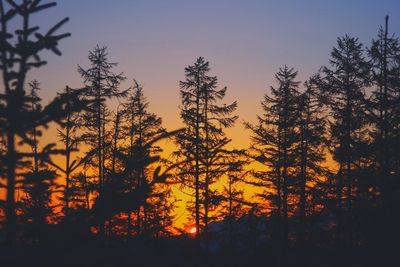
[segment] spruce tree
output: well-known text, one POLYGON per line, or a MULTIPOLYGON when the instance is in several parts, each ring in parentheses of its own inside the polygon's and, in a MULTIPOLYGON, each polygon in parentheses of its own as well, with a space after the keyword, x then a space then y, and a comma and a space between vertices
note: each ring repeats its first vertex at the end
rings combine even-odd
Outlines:
POLYGON ((351 242, 352 230, 352 208, 356 177, 354 176, 357 166, 357 162, 360 158, 360 148, 362 144, 366 142, 365 90, 364 90, 369 78, 369 66, 363 55, 363 47, 357 38, 346 36, 337 39, 337 46, 333 48, 330 61, 330 67, 323 67, 319 77, 315 79, 325 100, 326 104, 329 109, 332 120, 330 124, 330 142, 334 158, 339 163, 339 170, 337 176, 337 198, 338 220, 338 234, 340 240, 351 242), (342 217, 346 214, 345 218, 342 217))
POLYGON ((15 187, 19 174, 17 170, 21 166, 21 162, 27 154, 21 154, 21 145, 32 142, 26 133, 35 126, 44 125, 53 120, 63 112, 62 108, 55 112, 55 106, 60 103, 60 98, 52 102, 38 116, 33 118, 29 108, 30 101, 25 89, 27 73, 32 69, 41 67, 47 63, 39 57, 44 50, 50 50, 56 54, 61 55, 57 45, 59 41, 71 35, 67 33, 63 34, 55 33, 68 21, 68 17, 56 24, 44 34, 39 32, 39 27, 32 25, 30 19, 33 14, 47 9, 56 5, 55 2, 42 4, 42 1, 23 1, 19 3, 13 0, 0 1, 0 22, 1 26, 0 43, 0 51, 1 55, 0 66, 2 70, 4 90, 1 94, 0 106, 2 111, 0 115, 1 134, 6 142, 6 150, 0 163, 6 167, 7 190, 6 199, 6 218, 7 238, 10 244, 15 241, 16 220, 15 203, 15 187), (22 22, 22 26, 16 29, 10 25, 18 25, 18 22, 22 22))
POLYGON ((218 198, 215 190, 210 187, 222 176, 225 166, 222 164, 225 151, 224 148, 230 141, 225 134, 223 129, 232 127, 238 117, 231 114, 236 110, 237 104, 236 102, 226 105, 218 104, 225 96, 227 88, 217 89, 217 83, 218 81, 216 76, 209 76, 210 69, 209 64, 204 58, 199 57, 194 64, 185 68, 185 72, 186 80, 180 82, 181 106, 181 118, 186 127, 184 132, 178 135, 177 142, 181 150, 175 154, 181 159, 184 164, 181 164, 179 174, 185 186, 194 189, 194 215, 195 219, 196 235, 200 233, 201 221, 204 225, 206 242, 207 244, 207 234, 210 215, 210 210, 218 198), (204 209, 200 210, 202 204, 204 209))
MULTIPOLYGON (((124 156, 136 162, 133 166, 128 166, 129 173, 126 173, 128 192, 146 185, 151 181, 151 168, 147 161, 154 156, 157 161, 162 150, 158 145, 146 146, 146 144, 155 138, 166 133, 166 131, 162 126, 162 119, 155 114, 148 112, 149 104, 144 95, 142 86, 135 79, 125 103, 124 102, 122 112, 125 122, 122 126, 123 134, 128 145, 124 156)), ((152 209, 151 204, 147 205, 140 205, 136 211, 136 216, 139 233, 147 228, 147 219, 148 209, 152 209)), ((130 226, 131 214, 129 212, 128 217, 128 233, 130 226)))
POLYGON ((369 120, 374 127, 374 130, 370 132, 373 139, 374 159, 376 161, 379 178, 379 183, 383 196, 383 200, 388 200, 394 196, 392 190, 396 187, 394 183, 395 179, 393 174, 398 173, 398 144, 399 136, 398 132, 399 126, 399 116, 400 68, 400 45, 398 37, 389 34, 388 23, 388 16, 385 17, 385 26, 380 28, 377 38, 373 40, 368 52, 369 57, 372 68, 372 76, 373 90, 368 102, 368 116, 369 120))
POLYGON ((119 74, 115 74, 112 69, 118 64, 116 63, 109 62, 108 57, 107 48, 96 46, 89 54, 88 58, 91 66, 87 69, 85 69, 80 66, 78 67, 78 71, 84 81, 86 88, 86 97, 92 102, 89 106, 89 110, 84 116, 84 118, 87 122, 86 126, 88 131, 84 137, 87 141, 96 152, 97 160, 96 164, 98 171, 98 181, 100 190, 101 192, 104 181, 104 143, 105 133, 104 128, 106 123, 105 119, 106 111, 106 100, 115 97, 121 97, 126 95, 126 91, 120 91, 119 87, 121 82, 126 78, 119 74))
MULTIPOLYGON (((97 156, 91 159, 92 165, 97 168, 98 192, 98 197, 103 193, 105 181, 106 141, 106 127, 108 111, 106 105, 106 100, 112 98, 117 98, 125 96, 126 92, 119 89, 120 83, 126 78, 121 74, 116 74, 113 70, 117 63, 113 63, 108 60, 107 48, 96 46, 89 54, 88 58, 90 63, 90 67, 86 69, 79 66, 78 71, 83 79, 86 88, 85 93, 87 99, 91 101, 88 107, 88 111, 83 115, 86 122, 84 126, 87 130, 83 136, 84 140, 90 147, 89 154, 97 156)), ((100 221, 100 234, 104 235, 104 223, 100 221)))
POLYGON ((71 189, 71 182, 73 174, 80 167, 87 162, 90 157, 86 156, 82 157, 75 155, 79 150, 79 146, 81 145, 82 141, 81 135, 79 131, 82 127, 83 122, 82 121, 81 114, 89 103, 83 96, 84 89, 73 89, 68 86, 67 85, 62 94, 65 98, 65 117, 61 119, 57 122, 58 126, 57 130, 59 139, 62 144, 62 151, 65 161, 64 166, 56 163, 52 160, 47 163, 54 167, 65 176, 65 182, 63 186, 63 191, 62 196, 58 199, 63 202, 63 211, 66 218, 69 214, 71 201, 76 197, 71 193, 76 190, 71 189))
POLYGON ((237 238, 235 232, 234 226, 239 218, 244 215, 246 206, 252 206, 246 200, 244 196, 244 190, 240 188, 245 182, 245 177, 248 173, 243 169, 248 162, 244 156, 246 152, 239 150, 234 150, 230 151, 227 151, 228 156, 224 159, 227 166, 227 171, 225 177, 226 181, 224 184, 222 192, 222 202, 220 206, 222 218, 226 224, 226 228, 228 233, 229 246, 233 249, 237 238))
POLYGON ((394 245, 397 241, 396 235, 398 222, 395 218, 393 212, 400 203, 399 192, 400 194, 400 185, 399 181, 400 173, 399 163, 400 155, 400 137, 399 133, 400 125, 400 47, 399 38, 393 34, 389 34, 389 17, 385 16, 385 25, 379 29, 377 37, 371 41, 372 43, 368 50, 368 54, 371 66, 371 70, 372 92, 367 101, 367 115, 370 126, 369 135, 372 140, 370 145, 368 146, 369 160, 365 165, 364 175, 368 178, 367 182, 362 183, 363 187, 359 194, 361 203, 363 208, 359 214, 362 214, 359 219, 360 223, 365 230, 362 234, 366 236, 378 229, 384 230, 380 235, 371 240, 371 244, 384 242, 388 244, 388 247, 394 245), (374 219, 369 221, 371 214, 375 214, 374 219))
POLYGON ((293 68, 289 68, 285 66, 274 75, 278 84, 277 87, 271 87, 271 94, 265 94, 264 99, 261 104, 264 113, 257 117, 258 122, 254 125, 249 123, 244 124, 251 132, 251 141, 250 156, 258 162, 268 168, 264 171, 254 171, 253 173, 255 180, 254 185, 263 187, 263 193, 258 195, 265 201, 269 201, 273 212, 277 219, 276 237, 281 244, 283 248, 287 248, 288 234, 289 197, 296 173, 296 146, 298 138, 298 134, 296 128, 298 118, 297 107, 297 102, 299 95, 298 89, 299 83, 296 79, 297 73, 293 68))
MULTIPOLYGON (((308 81, 304 83, 306 90, 299 95, 298 108, 298 134, 297 153, 298 179, 296 183, 296 192, 299 196, 299 211, 300 227, 299 236, 300 242, 304 243, 307 229, 307 215, 312 213, 314 206, 323 204, 323 200, 319 199, 316 190, 323 190, 328 176, 328 171, 323 165, 327 151, 326 147, 327 143, 326 119, 327 115, 324 110, 323 103, 320 101, 317 88, 313 87, 311 82, 308 81)), ((329 189, 324 192, 330 194, 329 189)))

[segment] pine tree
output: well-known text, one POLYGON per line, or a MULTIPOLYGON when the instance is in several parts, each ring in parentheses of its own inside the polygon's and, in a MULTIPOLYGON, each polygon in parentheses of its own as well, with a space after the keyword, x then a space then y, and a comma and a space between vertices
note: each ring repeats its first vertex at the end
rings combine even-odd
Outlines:
POLYGON ((354 172, 357 167, 357 161, 360 157, 360 146, 366 141, 365 130, 366 123, 365 108, 365 97, 364 86, 367 84, 369 75, 369 66, 363 56, 363 48, 358 39, 346 35, 337 39, 337 46, 333 48, 330 61, 331 68, 325 67, 321 69, 320 77, 315 80, 325 98, 326 103, 330 110, 330 115, 332 119, 330 126, 330 141, 335 160, 339 163, 339 169, 337 177, 337 195, 338 225, 339 237, 342 237, 351 242, 352 230, 352 216, 351 214, 353 201, 355 174, 354 172), (347 214, 345 223, 343 220, 343 212, 347 214), (346 233, 343 232, 343 227, 346 228, 346 233))
MULTIPOLYGON (((25 195, 22 199, 22 206, 21 211, 23 214, 23 220, 26 224, 28 235, 32 237, 34 243, 40 242, 45 230, 44 228, 53 212, 51 205, 51 200, 52 190, 55 185, 55 181, 56 175, 55 171, 48 169, 44 162, 40 160, 39 143, 39 138, 42 133, 35 124, 27 133, 28 134, 32 151, 32 157, 31 170, 24 174, 20 182, 24 191, 25 195)), ((40 104, 41 100, 37 93, 40 89, 40 83, 36 80, 29 83, 30 91, 28 96, 30 103, 30 110, 31 114, 40 114, 42 108, 40 104)))
POLYGON ((323 202, 314 194, 315 190, 323 190, 323 185, 327 183, 323 180, 327 179, 328 170, 322 166, 325 160, 327 139, 326 124, 326 112, 324 112, 323 104, 319 98, 317 89, 313 87, 311 81, 306 81, 305 86, 306 90, 299 96, 298 111, 298 131, 299 137, 297 147, 297 161, 299 178, 297 184, 297 193, 299 196, 299 211, 300 227, 299 240, 303 243, 305 239, 306 230, 307 214, 311 214, 313 209, 317 204, 321 205, 323 202))
POLYGON ((392 213, 400 203, 399 162, 400 156, 399 152, 400 137, 399 133, 400 125, 400 49, 399 38, 393 34, 389 34, 389 17, 385 16, 385 26, 380 28, 377 37, 373 39, 368 51, 371 69, 372 92, 367 101, 366 105, 368 121, 371 125, 369 133, 372 141, 368 147, 369 161, 365 163, 364 172, 367 182, 362 183, 362 188, 359 199, 361 208, 359 221, 365 230, 362 234, 366 236, 378 229, 383 229, 382 233, 370 240, 371 244, 384 242, 389 247, 395 245, 398 221, 392 213), (371 216, 374 220, 368 220, 371 216))
POLYGON ((209 211, 219 198, 211 187, 222 175, 226 167, 222 163, 223 161, 224 147, 231 141, 225 136, 224 129, 232 126, 238 117, 232 115, 237 106, 237 102, 227 105, 221 105, 217 102, 222 101, 225 96, 227 88, 217 89, 217 77, 207 75, 210 71, 209 62, 205 61, 203 57, 199 57, 194 64, 185 68, 185 72, 186 80, 180 82, 181 105, 181 117, 186 127, 184 132, 178 136, 177 141, 181 151, 175 154, 185 163, 180 166, 180 171, 179 175, 185 185, 194 189, 194 209, 196 232, 196 237, 200 232, 201 219, 204 225, 206 242, 207 244, 207 233, 210 216, 209 211), (204 211, 201 213, 201 203, 204 207, 204 211), (194 166, 194 173, 192 170, 194 166))
POLYGON ((379 178, 379 182, 383 196, 383 200, 389 200, 394 193, 388 193, 395 188, 393 174, 398 172, 398 159, 397 149, 398 147, 399 112, 400 70, 400 48, 399 39, 395 36, 389 36, 388 29, 388 16, 385 17, 385 27, 380 29, 378 33, 377 39, 373 40, 368 52, 372 67, 372 80, 374 87, 372 94, 368 102, 368 117, 375 129, 371 132, 375 154, 374 158, 377 164, 379 178))
MULTIPOLYGON (((126 95, 126 91, 120 91, 119 87, 121 82, 126 78, 121 74, 114 74, 113 69, 118 63, 109 62, 108 57, 107 48, 96 46, 89 54, 88 58, 91 65, 87 70, 79 66, 78 71, 84 81, 86 88, 86 97, 92 102, 88 107, 89 111, 84 114, 84 119, 86 123, 87 132, 83 136, 86 142, 91 148, 88 154, 96 155, 96 159, 91 160, 92 165, 97 168, 98 177, 98 193, 100 196, 104 189, 105 179, 105 159, 106 133, 105 131, 107 122, 106 117, 108 114, 105 100, 116 97, 122 97, 126 95)), ((100 234, 104 235, 104 223, 100 221, 100 234)))
POLYGON ((50 104, 37 117, 32 118, 29 108, 29 97, 26 96, 25 85, 27 73, 33 68, 38 68, 46 64, 39 56, 43 50, 48 49, 60 56, 61 54, 57 47, 59 41, 71 34, 56 34, 57 30, 67 22, 68 18, 64 19, 52 27, 44 34, 39 33, 39 28, 30 24, 30 19, 32 14, 46 9, 55 6, 55 2, 42 5, 41 1, 22 1, 22 3, 17 3, 12 0, 7 0, 8 8, 4 3, 4 1, 0 1, 1 32, 0 36, 1 58, 0 68, 2 69, 3 76, 4 90, 1 94, 0 106, 2 111, 0 115, 1 134, 6 141, 6 153, 1 157, 2 164, 6 166, 7 189, 6 204, 6 216, 7 238, 10 244, 15 241, 16 220, 15 205, 15 190, 16 180, 18 175, 17 170, 21 165, 21 161, 24 156, 20 154, 21 147, 20 143, 31 143, 26 133, 35 126, 44 125, 55 118, 55 115, 60 115, 62 108, 53 114, 47 112, 50 110, 53 111, 56 104, 60 103, 60 99, 50 104), (16 25, 18 21, 22 22, 22 27, 16 30, 9 24, 16 25))
MULTIPOLYGON (((162 135, 167 132, 162 126, 162 119, 155 114, 148 111, 149 104, 146 99, 143 92, 143 87, 134 79, 134 84, 128 96, 127 102, 123 104, 123 109, 122 113, 126 122, 123 126, 124 135, 128 142, 128 146, 126 150, 127 156, 135 162, 135 165, 130 167, 130 173, 127 173, 128 185, 129 191, 146 185, 151 181, 150 177, 151 169, 147 161, 152 157, 157 157, 154 159, 159 160, 159 155, 162 151, 160 147, 155 145, 147 147, 144 145, 158 136, 162 135)), ((136 212, 138 231, 147 230, 147 205, 141 205, 136 212)), ((128 214, 128 231, 130 234, 130 224, 131 214, 128 214)))
POLYGON ((252 206, 245 199, 244 194, 244 190, 239 188, 245 183, 245 177, 247 174, 244 169, 244 167, 248 162, 244 157, 245 153, 244 151, 236 150, 226 152, 230 155, 225 159, 227 165, 226 182, 223 188, 222 195, 223 200, 220 206, 221 210, 222 219, 226 222, 229 242, 229 245, 232 249, 236 240, 234 225, 239 218, 245 214, 245 206, 252 206))
POLYGON ((265 200, 270 201, 272 209, 276 215, 278 221, 276 230, 278 242, 282 242, 283 249, 287 247, 288 235, 289 195, 296 173, 296 143, 298 139, 298 134, 296 128, 298 118, 297 107, 298 88, 299 82, 295 80, 298 72, 286 66, 278 71, 275 76, 278 85, 276 88, 271 86, 271 96, 266 94, 262 102, 262 106, 264 114, 258 116, 258 122, 255 126, 247 122, 244 126, 251 131, 251 157, 266 167, 267 171, 255 171, 253 174, 256 180, 253 184, 257 186, 261 186, 265 191, 258 196, 265 200))
POLYGON ((164 166, 160 154, 162 150, 156 143, 177 134, 180 130, 168 132, 162 127, 162 120, 156 115, 148 111, 149 104, 144 96, 142 86, 134 80, 134 86, 129 90, 126 102, 122 104, 123 109, 118 112, 114 124, 113 138, 114 144, 112 145, 115 156, 111 155, 112 159, 110 171, 110 178, 107 182, 107 186, 95 202, 93 208, 96 217, 111 222, 114 218, 116 222, 122 221, 114 216, 122 212, 128 214, 126 224, 127 236, 132 236, 132 212, 136 211, 136 234, 145 235, 158 235, 168 226, 167 221, 171 219, 172 203, 168 204, 170 191, 168 186, 171 168, 164 166))
POLYGON ((105 119, 106 113, 106 100, 115 97, 122 97, 126 95, 126 91, 120 91, 119 86, 121 82, 126 78, 119 74, 114 74, 113 69, 118 63, 112 63, 108 61, 108 57, 107 48, 96 46, 89 54, 88 58, 90 63, 90 67, 87 70, 79 66, 78 71, 84 81, 86 88, 86 97, 92 102, 89 107, 90 111, 86 113, 84 117, 87 122, 85 126, 89 129, 85 137, 85 138, 95 151, 97 155, 98 180, 100 192, 104 182, 104 143, 105 133, 104 128, 106 123, 105 119))
POLYGON ((58 94, 65 99, 64 107, 65 109, 65 118, 60 118, 57 123, 60 127, 57 129, 60 140, 64 147, 59 152, 65 156, 65 165, 61 166, 50 159, 46 162, 60 172, 65 176, 65 184, 61 186, 63 190, 62 196, 58 199, 64 203, 63 208, 64 215, 67 217, 69 213, 70 203, 74 196, 70 194, 70 184, 72 174, 87 161, 87 157, 80 158, 78 157, 73 158, 73 154, 77 152, 79 146, 82 141, 78 132, 82 123, 80 121, 80 112, 85 109, 89 102, 82 98, 83 89, 73 89, 67 86, 62 94, 58 94))

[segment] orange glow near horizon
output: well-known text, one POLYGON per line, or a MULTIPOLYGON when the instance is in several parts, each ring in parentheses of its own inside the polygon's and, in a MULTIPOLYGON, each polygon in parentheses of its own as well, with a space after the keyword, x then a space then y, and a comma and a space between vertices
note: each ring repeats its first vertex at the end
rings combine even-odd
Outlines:
POLYGON ((196 227, 192 227, 191 229, 190 227, 189 234, 194 235, 198 232, 197 231, 196 227))

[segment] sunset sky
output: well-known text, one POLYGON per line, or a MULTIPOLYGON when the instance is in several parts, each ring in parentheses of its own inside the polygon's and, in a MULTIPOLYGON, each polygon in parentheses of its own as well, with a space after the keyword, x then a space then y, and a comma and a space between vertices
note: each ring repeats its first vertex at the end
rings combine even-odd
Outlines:
POLYGON ((347 34, 358 37, 365 44, 369 45, 384 20, 385 15, 390 15, 389 28, 391 33, 400 31, 400 0, 382 0, 378 1, 362 0, 311 0, 307 1, 269 0, 124 0, 63 0, 58 2, 58 6, 33 20, 45 30, 66 16, 71 17, 64 30, 72 33, 72 37, 62 41, 60 48, 64 54, 61 58, 48 53, 45 57, 50 63, 46 66, 30 73, 30 78, 37 78, 41 83, 43 88, 41 95, 45 101, 53 97, 67 85, 80 88, 82 82, 77 71, 77 65, 88 66, 87 54, 96 44, 108 46, 110 60, 119 63, 115 71, 124 72, 127 79, 122 88, 128 88, 133 77, 144 85, 145 93, 150 103, 150 110, 163 118, 165 127, 171 130, 180 126, 179 111, 179 81, 184 79, 184 68, 195 61, 197 57, 202 56, 211 63, 212 74, 218 76, 220 85, 229 87, 225 103, 237 100, 239 120, 236 126, 228 132, 234 146, 241 148, 248 146, 248 133, 243 130, 242 121, 254 121, 256 114, 260 112, 260 102, 263 96, 274 83, 274 74, 280 66, 286 64, 299 70, 299 80, 303 81, 318 70, 322 66, 328 64, 330 52, 338 37, 347 34))
POLYGON ((263 95, 274 82, 274 74, 280 66, 286 64, 299 70, 299 79, 303 81, 328 62, 330 52, 338 37, 347 34, 359 37, 363 43, 368 44, 375 36, 387 13, 390 17, 389 31, 397 33, 400 29, 400 0, 385 0, 375 1, 365 0, 305 1, 271 0, 267 1, 255 0, 120 0, 116 1, 96 0, 64 0, 59 2, 57 6, 36 19, 43 31, 67 15, 71 19, 63 30, 71 32, 73 36, 61 42, 62 58, 48 54, 49 65, 31 73, 31 77, 37 78, 42 84, 43 90, 41 95, 45 99, 53 96, 66 85, 77 87, 81 86, 81 80, 77 72, 77 65, 88 66, 87 54, 96 44, 108 46, 111 60, 120 63, 116 71, 123 71, 128 80, 123 87, 129 87, 129 82, 134 78, 144 84, 145 92, 151 104, 151 110, 163 117, 166 128, 175 128, 179 122, 179 80, 184 79, 184 68, 195 61, 201 55, 211 62, 212 74, 218 76, 220 85, 228 87, 226 102, 238 100, 239 107, 237 112, 240 117, 236 127, 231 131, 234 135, 234 145, 241 146, 247 144, 247 134, 242 133, 242 120, 252 120, 260 110, 259 104, 263 95))

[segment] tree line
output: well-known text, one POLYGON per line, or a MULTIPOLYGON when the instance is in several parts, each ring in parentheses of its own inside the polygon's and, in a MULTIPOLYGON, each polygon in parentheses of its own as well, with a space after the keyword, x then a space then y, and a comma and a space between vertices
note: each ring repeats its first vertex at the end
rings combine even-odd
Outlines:
POLYGON ((82 238, 95 234, 103 239, 118 238, 123 240, 159 238, 174 235, 174 210, 179 200, 172 194, 172 185, 181 187, 192 199, 187 207, 196 238, 206 250, 217 237, 213 226, 221 222, 227 235, 225 243, 232 247, 246 239, 252 245, 267 240, 283 253, 293 246, 304 247, 310 244, 334 247, 362 247, 395 240, 399 221, 396 211, 400 202, 400 40, 388 31, 388 16, 369 46, 363 45, 357 38, 346 35, 338 38, 329 58, 329 63, 303 83, 297 79, 298 71, 285 65, 275 73, 275 83, 267 92, 261 102, 262 111, 254 123, 246 122, 245 127, 251 138, 250 148, 230 149, 230 140, 224 131, 237 123, 237 102, 224 103, 227 88, 218 86, 218 77, 212 75, 209 62, 201 57, 184 69, 185 80, 180 81, 180 118, 185 127, 171 131, 165 130, 161 117, 151 112, 142 85, 134 79, 131 88, 123 89, 121 83, 127 78, 114 70, 117 64, 110 60, 106 47, 97 46, 89 52, 88 67, 79 66, 78 71, 82 79, 82 88, 65 87, 48 105, 43 105, 40 96, 40 81, 26 81, 28 72, 47 63, 39 57, 45 49, 61 55, 57 44, 71 34, 58 32, 68 19, 63 19, 43 34, 30 21, 31 15, 51 7, 56 3, 44 4, 39 1, 9 1, 0 1, 1 30, 0 41, 0 67, 2 71, 3 87, 0 96, 0 168, 1 186, 6 194, 0 206, 4 212, 0 240, 10 244, 42 244, 53 233, 78 235, 82 238), (169 158, 162 157, 161 140, 173 142, 177 147, 169 158), (51 125, 57 126, 57 143, 46 143, 46 129, 51 125), (21 28, 11 31, 10 21, 20 21, 21 28), (118 99, 118 108, 111 109, 109 99, 118 99), (256 192, 250 197, 244 197, 250 192, 256 192), (57 226, 66 231, 56 231, 57 226))

